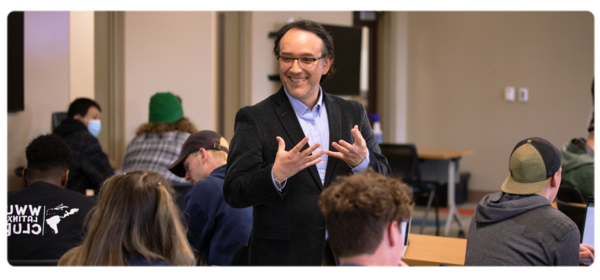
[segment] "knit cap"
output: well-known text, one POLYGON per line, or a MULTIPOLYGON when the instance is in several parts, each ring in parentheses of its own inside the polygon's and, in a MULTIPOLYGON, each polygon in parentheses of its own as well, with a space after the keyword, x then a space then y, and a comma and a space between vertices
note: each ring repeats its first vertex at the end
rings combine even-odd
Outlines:
POLYGON ((158 92, 151 97, 149 107, 149 123, 169 123, 177 121, 183 117, 183 111, 181 103, 177 97, 170 92, 158 92))

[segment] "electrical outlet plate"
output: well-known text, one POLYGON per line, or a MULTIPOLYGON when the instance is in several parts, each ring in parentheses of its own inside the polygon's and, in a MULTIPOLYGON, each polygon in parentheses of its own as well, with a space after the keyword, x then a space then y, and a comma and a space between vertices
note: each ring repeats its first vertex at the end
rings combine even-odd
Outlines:
POLYGON ((504 93, 504 97, 506 101, 513 102, 515 101, 515 88, 513 87, 505 87, 504 93))
POLYGON ((522 102, 528 102, 529 98, 528 89, 526 88, 519 88, 518 93, 519 91, 519 101, 522 102))

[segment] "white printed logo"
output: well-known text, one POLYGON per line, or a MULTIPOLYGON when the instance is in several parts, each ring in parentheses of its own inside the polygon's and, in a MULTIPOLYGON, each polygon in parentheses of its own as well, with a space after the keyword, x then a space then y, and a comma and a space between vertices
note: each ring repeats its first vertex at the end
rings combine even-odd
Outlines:
POLYGON ((78 212, 79 208, 71 208, 62 204, 53 208, 44 208, 43 216, 39 216, 42 206, 35 207, 31 205, 24 205, 20 206, 17 204, 8 206, 7 224, 8 236, 15 234, 31 234, 36 235, 50 233, 57 234, 59 231, 58 225, 61 221, 61 220, 78 212))

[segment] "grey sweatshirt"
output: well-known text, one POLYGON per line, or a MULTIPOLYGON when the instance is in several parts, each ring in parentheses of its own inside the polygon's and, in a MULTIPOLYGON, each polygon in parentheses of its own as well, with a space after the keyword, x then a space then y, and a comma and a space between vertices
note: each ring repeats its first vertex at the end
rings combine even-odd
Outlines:
POLYGON ((560 211, 552 207, 547 199, 536 194, 528 195, 515 195, 499 192, 486 195, 479 203, 470 225, 465 262, 465 266, 541 266, 564 265, 579 265, 580 232, 574 222, 560 211))

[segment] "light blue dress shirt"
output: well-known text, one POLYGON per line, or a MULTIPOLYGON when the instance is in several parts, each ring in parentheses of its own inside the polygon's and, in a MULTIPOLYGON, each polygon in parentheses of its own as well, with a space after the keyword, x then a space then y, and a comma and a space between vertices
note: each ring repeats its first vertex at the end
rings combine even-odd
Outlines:
MULTIPOLYGON (((322 150, 328 151, 330 141, 329 136, 329 125, 326 107, 323 103, 323 96, 321 87, 320 89, 318 102, 312 110, 305 105, 300 101, 290 96, 284 88, 285 93, 289 100, 301 126, 305 136, 309 137, 308 145, 311 146, 317 143, 322 145, 312 153, 316 153, 322 150)), ((321 155, 322 161, 316 164, 317 169, 322 183, 324 186, 325 173, 329 156, 326 154, 321 155)), ((367 169, 370 162, 368 149, 367 152, 367 156, 360 164, 352 169, 354 174, 360 173, 367 169)), ((287 181, 283 182, 281 189, 277 187, 272 176, 274 186, 280 191, 284 188, 287 181)), ((286 148, 291 149, 291 147, 287 147, 286 148)))

